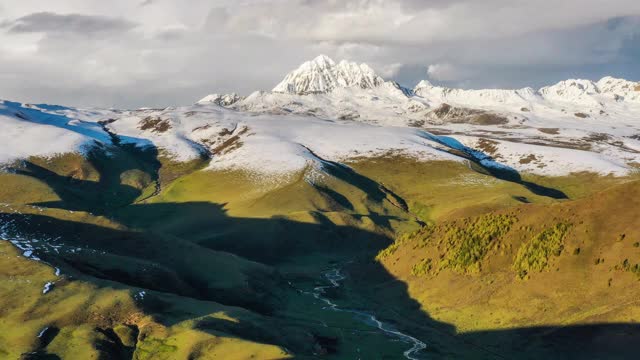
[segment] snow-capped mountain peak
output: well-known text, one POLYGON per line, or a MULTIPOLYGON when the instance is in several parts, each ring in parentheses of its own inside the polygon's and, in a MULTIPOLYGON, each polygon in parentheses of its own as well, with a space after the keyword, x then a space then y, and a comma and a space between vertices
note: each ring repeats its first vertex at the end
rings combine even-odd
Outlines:
POLYGON ((325 55, 320 55, 314 59, 303 63, 295 70, 286 75, 283 81, 274 87, 272 91, 280 93, 298 94, 327 93, 332 91, 337 88, 357 87, 366 89, 376 87, 384 83, 384 80, 376 74, 374 70, 366 64, 360 64, 343 60, 337 63, 325 55))
POLYGON ((545 99, 553 101, 569 102, 583 105, 592 106, 597 105, 598 101, 592 97, 600 93, 600 92, 596 83, 590 80, 580 79, 567 79, 559 82, 553 85, 544 87, 539 90, 539 92, 545 99))
POLYGON ((329 57, 323 54, 319 55, 315 58, 311 60, 304 63, 302 65, 306 64, 310 65, 314 64, 319 66, 322 67, 331 67, 336 65, 335 61, 329 57))
POLYGON ((432 83, 427 80, 422 80, 415 86, 414 91, 416 91, 417 89, 424 88, 429 88, 434 86, 432 83))
POLYGON ((640 82, 635 82, 607 76, 601 79, 597 82, 597 86, 601 93, 605 94, 609 94, 617 100, 623 100, 640 101, 640 82))
POLYGON ((219 94, 215 93, 206 96, 197 102, 197 104, 205 105, 208 104, 214 104, 222 106, 229 106, 243 99, 242 97, 235 93, 225 94, 219 94))
POLYGON ((596 82, 590 80, 576 79, 572 79, 561 81, 554 85, 541 88, 539 92, 545 99, 577 103, 601 105, 601 98, 608 98, 617 101, 640 101, 640 83, 606 76, 596 82))

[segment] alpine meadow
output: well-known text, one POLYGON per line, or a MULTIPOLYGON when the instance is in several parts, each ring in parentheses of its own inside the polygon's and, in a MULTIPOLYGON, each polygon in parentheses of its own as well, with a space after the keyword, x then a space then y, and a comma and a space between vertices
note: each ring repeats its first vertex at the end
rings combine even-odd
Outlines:
MULTIPOLYGON (((622 77, 640 76, 640 9, 635 2, 613 1, 610 13, 595 2, 558 1, 558 13, 532 12, 528 20, 529 6, 492 0, 481 10, 467 0, 434 2, 396 1, 272 1, 220 2, 208 13, 210 44, 195 35, 196 24, 188 22, 205 4, 162 0, 117 5, 130 15, 118 17, 97 2, 23 5, 0 1, 0 115, 0 359, 43 360, 376 359, 637 359, 640 355, 640 84, 622 77), (208 81, 210 72, 243 78, 236 94, 225 85, 215 93, 176 106, 198 78, 208 81), (589 39, 624 30, 624 41, 595 47, 589 39), (212 51, 226 54, 195 73, 196 59, 212 51), (122 48, 126 63, 108 54, 85 74, 84 62, 122 48), (600 56, 579 61, 557 54, 592 50, 600 56), (78 98, 80 106, 43 104, 66 96, 78 98), (510 18, 490 28, 490 9, 510 18), (315 53, 283 73, 280 66, 311 52, 315 53), (42 52, 38 67, 20 57, 42 52), (520 53, 496 59, 501 46, 520 53), (264 79, 272 80, 272 90, 258 91, 264 79), (150 36, 158 23, 166 39, 150 36), (421 63, 419 77, 412 72, 411 60, 421 63), (128 98, 111 106, 99 99, 128 98), (561 80, 564 73, 591 79, 561 80), (434 38, 412 33, 424 27, 434 38), (237 67, 222 60, 234 56, 237 67), (252 71, 240 68, 254 60, 252 71)), ((222 78, 209 84, 214 92, 222 78)))

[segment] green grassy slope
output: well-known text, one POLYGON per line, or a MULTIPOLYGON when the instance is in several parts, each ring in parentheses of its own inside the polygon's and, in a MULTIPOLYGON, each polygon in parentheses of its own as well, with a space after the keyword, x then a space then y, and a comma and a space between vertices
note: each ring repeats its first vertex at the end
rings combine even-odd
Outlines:
MULTIPOLYGON (((640 182, 636 180, 615 186, 577 200, 551 204, 527 204, 489 212, 483 215, 450 219, 399 237, 393 245, 379 254, 377 260, 392 276, 407 284, 406 291, 421 310, 435 320, 454 325, 451 331, 470 341, 508 358, 528 353, 531 358, 542 357, 545 350, 557 354, 561 336, 580 324, 585 327, 564 339, 573 345, 571 356, 586 358, 604 356, 606 347, 618 346, 606 356, 610 358, 624 358, 634 353, 629 344, 640 339, 638 329, 629 326, 607 327, 599 324, 636 324, 640 316, 639 288, 640 236, 638 214, 640 210, 640 182), (598 334, 592 339, 588 329, 597 329, 598 334), (519 334, 517 328, 533 328, 519 334)), ((382 296, 380 302, 394 304, 394 298, 382 296)), ((379 294, 394 294, 383 286, 377 289, 379 294)))
MULTIPOLYGON (((356 282, 331 292, 332 298, 347 308, 372 309, 399 328, 413 330, 432 345, 432 354, 474 353, 468 341, 455 333, 550 323, 532 315, 521 317, 521 310, 504 307, 499 303, 519 293, 520 300, 540 311, 539 302, 527 300, 529 293, 503 290, 540 282, 539 293, 556 260, 534 262, 533 268, 545 263, 542 273, 527 271, 520 280, 522 263, 513 261, 525 238, 534 243, 521 257, 536 258, 540 240, 557 236, 553 231, 544 236, 545 228, 570 222, 560 257, 580 246, 580 255, 566 257, 576 264, 559 268, 593 267, 593 257, 603 257, 608 265, 618 267, 611 287, 628 285, 635 274, 635 259, 613 264, 609 260, 637 248, 628 244, 610 254, 595 245, 603 234, 593 229, 592 237, 577 245, 571 234, 605 220, 592 215, 558 221, 575 204, 591 201, 590 194, 629 179, 601 178, 586 174, 557 179, 533 178, 527 180, 562 190, 571 197, 585 198, 574 202, 537 195, 521 184, 499 180, 479 173, 462 164, 446 162, 421 163, 405 158, 381 158, 352 162, 349 167, 327 162, 322 176, 309 181, 310 168, 282 183, 267 182, 241 171, 205 171, 206 158, 180 165, 150 149, 143 151, 125 147, 92 151, 86 158, 71 153, 50 159, 29 159, 0 174, 0 221, 5 239, 30 249, 42 262, 29 260, 7 242, 0 242, 0 309, 0 353, 7 357, 46 358, 184 359, 307 358, 397 358, 408 346, 383 334, 350 314, 329 311, 309 293, 321 283, 321 271, 342 266, 356 282), (497 306, 501 316, 475 315, 492 293, 501 294, 497 306), (398 233, 414 234, 404 237, 375 261, 376 254, 389 247, 398 233), (416 321, 429 325, 429 332, 413 325, 416 321), (53 287, 43 295, 45 283, 53 281, 53 287), (470 299, 461 306, 457 298, 470 299)), ((567 323, 579 323, 587 317, 578 310, 584 305, 596 309, 611 302, 593 305, 576 296, 561 307, 567 323)), ((627 241, 637 235, 630 230, 612 228, 614 232, 626 231, 627 241)), ((601 320, 626 321, 631 318, 613 316, 601 320)), ((557 272, 569 280, 572 273, 557 272)), ((544 251, 557 252, 557 244, 544 251)), ((623 225, 632 219, 620 218, 623 225)))
MULTIPOLYGON (((36 159, 14 164, 12 172, 2 174, 1 201, 7 204, 0 216, 7 240, 24 239, 43 263, 17 257, 11 262, 3 262, 1 268, 11 272, 18 262, 25 275, 39 279, 31 291, 35 303, 19 302, 28 290, 11 286, 5 293, 2 304, 12 304, 14 317, 5 317, 2 326, 10 336, 0 338, 0 349, 12 355, 35 352, 41 356, 79 357, 114 356, 125 358, 233 358, 281 358, 292 352, 301 355, 328 351, 324 339, 334 339, 340 326, 360 326, 359 322, 343 315, 334 328, 327 329, 317 318, 325 313, 313 297, 291 287, 285 277, 296 278, 309 285, 322 267, 357 255, 372 254, 389 243, 394 224, 406 221, 406 214, 392 194, 385 193, 378 185, 344 168, 333 168, 335 175, 313 185, 302 176, 280 187, 261 188, 245 173, 200 171, 198 163, 186 166, 161 159, 159 163, 147 154, 115 150, 109 157, 96 151, 87 158, 70 154, 50 159, 36 159), (50 292, 42 294, 44 283, 55 282, 50 292), (40 340, 36 335, 46 327, 48 340, 40 340), (54 271, 44 263, 60 270, 61 276, 50 275, 54 271), (7 331, 17 326, 25 332, 7 331), (26 320, 31 324, 28 328, 19 325, 26 320), (38 308, 38 318, 31 313, 38 308), (49 306, 51 300, 60 306, 49 306)), ((344 346, 344 353, 359 351, 356 345, 344 346)))
MULTIPOLYGON (((285 358, 287 353, 278 346, 260 343, 262 339, 239 339, 233 326, 217 331, 199 326, 200 322, 218 319, 234 322, 258 323, 278 300, 276 294, 283 285, 273 268, 228 253, 200 246, 190 241, 158 231, 131 228, 118 220, 117 212, 134 205, 146 213, 140 200, 146 192, 153 193, 155 180, 171 178, 158 176, 157 166, 142 154, 115 153, 107 157, 95 152, 88 159, 70 154, 51 159, 30 159, 27 163, 15 164, 13 173, 1 173, 3 211, 0 216, 4 237, 25 247, 25 242, 43 262, 18 257, 15 250, 6 242, 1 243, 8 254, 1 262, 0 269, 4 272, 2 304, 7 313, 1 323, 0 349, 11 358, 34 351, 41 355, 83 359, 95 356, 114 358, 186 358, 200 347, 207 348, 206 354, 234 354, 240 358, 255 356, 271 358, 285 358), (49 340, 40 340, 36 335, 46 327, 50 328, 45 333, 49 340), (48 282, 54 283, 51 291, 43 295, 43 286, 48 282), (120 181, 113 180, 114 173, 119 175, 120 181), (54 274, 54 267, 60 271, 60 277, 54 274), (240 306, 230 308, 220 303, 240 306), (126 346, 123 336, 129 338, 126 346), (14 286, 22 283, 30 286, 14 286)), ((264 333, 264 338, 283 344, 277 328, 264 333)), ((166 162, 162 174, 177 173, 172 167, 184 171, 185 166, 166 162)), ((216 205, 210 204, 209 208, 220 211, 216 205)))

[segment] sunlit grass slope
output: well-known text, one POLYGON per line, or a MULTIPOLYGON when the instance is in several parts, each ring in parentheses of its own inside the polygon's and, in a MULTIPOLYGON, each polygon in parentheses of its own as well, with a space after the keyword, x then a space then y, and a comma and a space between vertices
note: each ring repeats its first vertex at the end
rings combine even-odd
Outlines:
MULTIPOLYGON (((461 332, 562 321, 626 320, 636 315, 630 307, 613 308, 603 295, 632 285, 637 275, 636 230, 628 229, 634 202, 615 206, 635 186, 631 182, 592 196, 594 192, 629 180, 582 174, 564 178, 532 178, 527 180, 565 192, 571 200, 559 200, 535 193, 519 183, 504 181, 475 171, 465 164, 449 162, 421 162, 397 156, 355 161, 346 166, 331 162, 283 178, 267 178, 241 171, 207 171, 206 158, 178 164, 159 154, 122 147, 105 152, 98 149, 84 157, 72 154, 18 162, 0 174, 0 219, 4 237, 23 249, 0 241, 0 355, 8 357, 80 359, 92 358, 139 359, 268 359, 323 356, 339 359, 399 355, 407 345, 390 339, 348 314, 328 311, 307 292, 317 285, 322 270, 346 264, 380 264, 391 274, 408 283, 408 293, 385 292, 382 285, 369 299, 366 290, 377 278, 367 277, 341 297, 346 306, 371 306, 385 301, 388 308, 402 312, 404 305, 418 299, 424 313, 443 324, 452 323, 461 332), (548 281, 557 282, 557 291, 546 293, 548 281), (587 291, 588 301, 571 294, 587 291), (511 298, 524 305, 503 306, 511 298), (23 257, 28 250, 42 261, 23 257), (581 278, 565 287, 577 273, 581 278), (392 245, 397 234, 405 234, 392 245)), ((395 324, 402 328, 409 326, 399 318, 395 324)))
MULTIPOLYGON (((636 323, 640 317, 640 264, 640 196, 640 181, 629 179, 623 183, 574 200, 553 203, 523 204, 478 215, 451 218, 398 237, 393 245, 378 254, 377 259, 391 274, 407 284, 410 297, 416 300, 423 311, 436 320, 454 325, 457 333, 468 334, 469 339, 503 354, 513 350, 514 343, 522 343, 522 352, 538 353, 546 345, 537 342, 551 330, 528 332, 529 342, 491 331, 542 326, 561 328, 587 324, 636 323), (486 336, 472 335, 486 331, 486 336)), ((632 334, 625 329, 615 332, 601 331, 601 341, 619 342, 621 351, 632 334)), ((592 343, 586 338, 570 338, 575 344, 584 341, 585 355, 592 343)), ((377 289, 382 303, 393 304, 394 298, 384 298, 384 286, 377 289)), ((549 181, 572 187, 568 178, 549 181)), ((578 175, 575 181, 583 181, 578 175)))

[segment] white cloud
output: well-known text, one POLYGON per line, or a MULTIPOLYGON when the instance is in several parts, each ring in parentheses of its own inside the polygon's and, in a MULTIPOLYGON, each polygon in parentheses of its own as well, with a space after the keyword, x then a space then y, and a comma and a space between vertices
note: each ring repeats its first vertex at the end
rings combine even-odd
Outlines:
MULTIPOLYGON (((538 1, 410 0, 313 0, 192 0, 187 3, 177 0, 130 1, 76 0, 0 0, 0 66, 5 74, 0 89, 0 98, 28 101, 107 106, 154 106, 189 103, 211 92, 236 91, 243 93, 270 88, 299 63, 320 53, 370 64, 386 77, 399 77, 413 81, 425 76, 424 67, 431 63, 428 74, 432 79, 454 82, 470 79, 473 86, 492 86, 494 79, 502 79, 501 85, 520 85, 524 82, 552 78, 566 69, 576 69, 576 76, 588 76, 594 68, 606 68, 622 62, 626 46, 638 47, 640 2, 636 0, 542 0, 538 1)), ((632 61, 620 71, 636 74, 632 61)))
POLYGON ((451 64, 447 63, 438 63, 429 65, 427 69, 427 73, 430 79, 441 81, 457 81, 465 79, 465 71, 451 64))
POLYGON ((387 64, 379 66, 374 67, 379 75, 385 78, 392 78, 396 76, 401 69, 403 65, 404 64, 398 63, 395 63, 391 64, 387 64))

